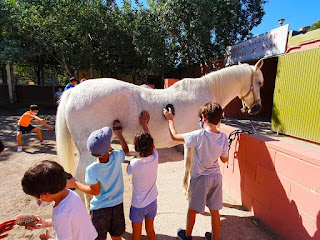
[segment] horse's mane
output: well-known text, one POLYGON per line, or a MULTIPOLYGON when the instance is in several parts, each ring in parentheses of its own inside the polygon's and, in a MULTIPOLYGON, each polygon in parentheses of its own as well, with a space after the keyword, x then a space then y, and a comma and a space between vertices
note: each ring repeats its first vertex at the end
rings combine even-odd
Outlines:
POLYGON ((224 96, 226 92, 223 91, 231 91, 233 87, 238 88, 241 83, 241 79, 247 78, 250 73, 251 76, 252 70, 250 65, 246 64, 237 65, 225 68, 218 71, 212 72, 199 78, 186 78, 174 84, 172 87, 181 90, 188 90, 186 91, 193 90, 201 90, 199 91, 207 90, 215 94, 216 97, 220 98, 220 96, 224 96))

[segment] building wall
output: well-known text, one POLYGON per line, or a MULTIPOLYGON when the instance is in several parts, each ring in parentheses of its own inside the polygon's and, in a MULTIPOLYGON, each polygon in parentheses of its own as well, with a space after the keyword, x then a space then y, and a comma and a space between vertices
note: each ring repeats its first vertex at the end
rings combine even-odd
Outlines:
POLYGON ((17 102, 21 103, 40 104, 44 104, 55 105, 55 92, 56 87, 52 86, 45 86, 31 85, 33 86, 25 85, 16 85, 16 98, 17 102))
POLYGON ((319 82, 320 78, 320 71, 319 67, 320 61, 320 48, 310 50, 296 53, 288 54, 279 57, 276 85, 275 87, 272 120, 272 129, 275 131, 293 136, 320 143, 320 107, 319 103, 320 95, 320 86, 319 82))
MULTIPOLYGON (((269 226, 282 237, 289 240, 316 239, 320 239, 320 152, 313 151, 298 146, 264 137, 256 134, 252 135, 241 134, 232 144, 229 154, 229 168, 224 165, 220 167, 223 175, 223 186, 224 190, 232 195, 237 201, 248 209, 253 211, 254 215, 260 219, 269 226)), ((235 128, 225 125, 221 126, 222 131, 229 135, 235 128)))
POLYGON ((292 30, 289 34, 288 41, 286 53, 301 52, 299 51, 309 50, 315 48, 319 48, 320 46, 320 29, 316 29, 316 30, 311 31, 304 34, 301 34, 293 36, 293 32, 292 30))

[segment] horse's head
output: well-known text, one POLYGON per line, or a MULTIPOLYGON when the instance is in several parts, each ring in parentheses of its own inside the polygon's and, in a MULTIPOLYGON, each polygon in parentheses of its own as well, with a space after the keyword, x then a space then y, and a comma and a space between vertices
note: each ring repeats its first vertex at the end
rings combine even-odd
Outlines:
POLYGON ((260 70, 263 64, 263 59, 261 59, 253 66, 252 67, 251 84, 248 91, 247 90, 246 94, 241 97, 240 98, 242 102, 243 107, 241 110, 242 112, 246 112, 250 115, 254 115, 258 113, 261 109, 262 107, 260 95, 260 88, 262 87, 263 83, 263 76, 261 70, 260 70))

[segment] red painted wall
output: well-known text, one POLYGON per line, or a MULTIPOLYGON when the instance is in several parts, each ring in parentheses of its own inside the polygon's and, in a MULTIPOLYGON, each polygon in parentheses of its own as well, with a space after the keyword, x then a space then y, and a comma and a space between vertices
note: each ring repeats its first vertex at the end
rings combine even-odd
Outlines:
POLYGON ((171 86, 175 83, 179 81, 179 79, 168 78, 164 80, 164 88, 167 88, 171 86))
POLYGON ((286 53, 291 53, 298 52, 306 50, 308 50, 320 47, 320 39, 315 39, 305 42, 295 44, 288 47, 287 48, 286 53))
MULTIPOLYGON (((221 165, 221 171, 223 175, 223 186, 225 191, 230 193, 237 201, 249 210, 253 210, 255 216, 260 219, 269 226, 283 238, 292 240, 309 239, 320 239, 320 152, 313 151, 291 144, 255 134, 251 135, 241 134, 232 144, 229 154, 229 169, 226 165, 221 165)), ((228 135, 236 128, 224 125, 223 124, 220 129, 228 135)))

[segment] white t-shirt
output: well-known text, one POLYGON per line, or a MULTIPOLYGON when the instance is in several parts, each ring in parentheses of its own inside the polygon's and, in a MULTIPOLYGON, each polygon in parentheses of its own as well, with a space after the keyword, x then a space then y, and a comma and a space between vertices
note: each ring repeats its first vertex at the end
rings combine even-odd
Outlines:
POLYGON ((158 152, 154 147, 153 154, 147 157, 135 158, 131 160, 127 168, 127 172, 129 175, 132 174, 132 183, 133 187, 132 198, 132 206, 136 208, 144 208, 155 200, 156 200, 158 193, 156 185, 157 176, 158 158, 158 152))
POLYGON ((81 199, 74 191, 68 190, 69 194, 55 207, 53 208, 52 219, 52 224, 55 234, 55 238, 58 240, 94 240, 98 235, 94 226, 93 225, 89 215, 81 199))
POLYGON ((184 140, 187 147, 195 147, 194 162, 192 170, 192 177, 197 177, 203 175, 207 175, 213 173, 220 173, 220 167, 218 161, 220 156, 224 157, 228 157, 228 140, 227 135, 221 132, 215 133, 204 129, 200 129, 187 133, 183 134, 184 140))

